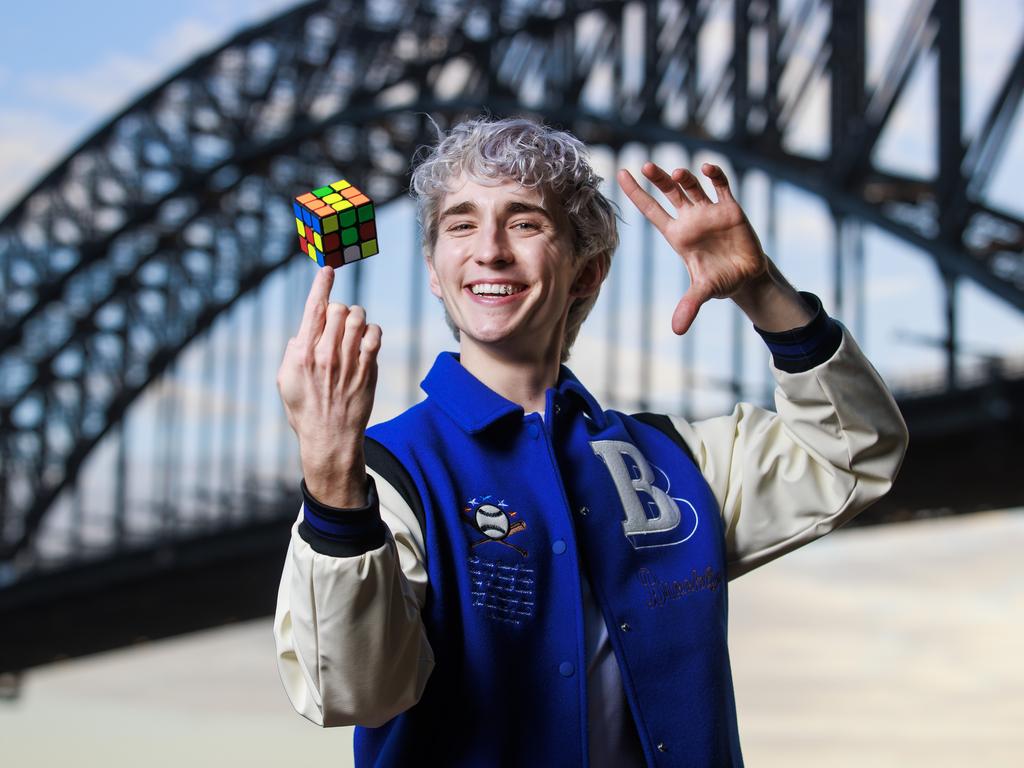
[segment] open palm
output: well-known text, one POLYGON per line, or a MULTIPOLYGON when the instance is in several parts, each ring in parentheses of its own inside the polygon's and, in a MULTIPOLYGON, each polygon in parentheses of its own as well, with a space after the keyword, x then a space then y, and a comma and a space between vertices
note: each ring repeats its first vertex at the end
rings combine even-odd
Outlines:
POLYGON ((704 191, 694 174, 685 169, 675 169, 671 175, 655 164, 648 161, 641 171, 665 196, 676 209, 674 217, 636 182, 634 177, 625 169, 618 171, 618 181, 625 194, 682 258, 692 283, 673 313, 672 326, 674 332, 681 335, 689 329, 701 306, 712 298, 725 298, 734 294, 752 280, 763 275, 768 268, 768 260, 744 212, 732 195, 725 173, 717 165, 703 164, 702 171, 714 187, 719 201, 713 202, 704 191))

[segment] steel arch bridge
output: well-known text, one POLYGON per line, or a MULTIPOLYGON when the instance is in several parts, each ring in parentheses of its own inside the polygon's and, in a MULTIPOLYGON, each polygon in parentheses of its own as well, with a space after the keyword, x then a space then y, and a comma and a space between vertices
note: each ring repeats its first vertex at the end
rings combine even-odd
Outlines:
MULTIPOLYGON (((293 257, 294 232, 288 200, 315 181, 347 174, 382 204, 404 195, 411 155, 433 135, 429 117, 443 123, 484 108, 495 114, 532 113, 574 132, 589 144, 618 152, 628 145, 672 145, 724 155, 741 175, 754 170, 814 194, 827 204, 838 231, 855 235, 837 238, 835 281, 845 280, 842 264, 858 250, 857 226, 876 226, 929 255, 947 287, 943 345, 948 359, 947 393, 956 390, 956 283, 967 279, 1017 310, 1024 309, 1024 220, 987 202, 985 190, 1002 158, 1024 88, 1024 40, 1020 41, 978 128, 968 136, 961 121, 963 96, 962 4, 955 0, 910 0, 879 77, 867 78, 868 28, 864 4, 829 0, 672 0, 584 2, 538 0, 361 2, 336 0, 304 4, 236 37, 178 71, 111 119, 47 174, 0 223, 0 615, 29 615, 74 579, 89 593, 152 569, 192 568, 196 587, 242 526, 256 542, 245 556, 271 548, 292 516, 292 498, 282 493, 222 519, 188 542, 164 528, 128 542, 123 499, 110 519, 102 557, 64 552, 57 560, 45 558, 39 536, 60 495, 72 487, 86 459, 191 343, 209 332, 215 321, 293 257), (935 175, 926 179, 879 168, 875 153, 915 69, 925 59, 937 63, 935 175), (795 138, 806 120, 806 102, 817 87, 829 92, 824 152, 803 150, 795 138)), ((97 639, 20 659, 20 665, 124 642, 126 629, 116 639, 97 639)), ((195 618, 195 626, 266 610, 264 597, 195 618)), ((1003 387, 996 421, 1021 420, 1017 397, 1003 387)), ((190 629, 152 613, 146 634, 152 636, 190 629)), ((982 394, 963 407, 989 412, 992 400, 982 394)), ((942 398, 916 405, 925 414, 944 410, 942 398)), ((348 268, 357 296, 362 265, 348 268)))

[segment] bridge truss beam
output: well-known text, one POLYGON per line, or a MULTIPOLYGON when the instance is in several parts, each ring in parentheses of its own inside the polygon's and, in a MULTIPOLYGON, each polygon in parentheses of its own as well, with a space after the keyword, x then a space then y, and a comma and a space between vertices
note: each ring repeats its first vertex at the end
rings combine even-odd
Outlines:
MULTIPOLYGON (((408 158, 432 136, 422 112, 444 121, 486 107, 495 113, 531 112, 572 130, 593 146, 668 143, 725 154, 742 172, 754 167, 818 195, 840 216, 873 224, 929 254, 948 281, 968 278, 1018 309, 1024 309, 1024 221, 987 203, 984 194, 1022 96, 1024 41, 976 136, 961 135, 961 8, 958 0, 914 0, 876 83, 865 79, 866 28, 863 8, 836 0, 802 0, 786 16, 773 0, 609 2, 354 2, 309 3, 240 35, 176 73, 112 119, 59 164, 0 223, 0 559, 31 568, 30 542, 58 494, 74 480, 86 456, 146 387, 218 316, 288 259, 293 236, 287 200, 314 180, 344 173, 358 178, 380 203, 396 198, 407 185, 408 158), (934 178, 914 178, 877 167, 874 153, 916 65, 937 55, 938 171, 934 178), (826 153, 807 152, 797 141, 809 97, 823 87, 831 94, 826 153)), ((955 330, 951 325, 948 345, 952 366, 955 330)))

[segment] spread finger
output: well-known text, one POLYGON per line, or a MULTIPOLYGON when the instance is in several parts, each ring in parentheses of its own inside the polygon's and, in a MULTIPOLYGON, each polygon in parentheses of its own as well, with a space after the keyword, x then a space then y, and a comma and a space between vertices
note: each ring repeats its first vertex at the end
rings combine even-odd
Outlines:
POLYGON ((705 192, 696 176, 687 169, 682 168, 674 170, 672 178, 678 182, 688 197, 697 205, 706 205, 711 204, 711 200, 705 192))
POLYGON ((643 190, 628 170, 622 169, 618 172, 617 178, 621 188, 631 201, 652 224, 662 232, 674 220, 653 197, 643 190))
POLYGON ((662 168, 652 162, 647 162, 642 168, 643 174, 664 194, 671 204, 677 208, 691 205, 691 201, 686 197, 678 183, 662 168))
POLYGON ((704 175, 708 177, 715 189, 719 201, 733 199, 728 179, 720 166, 713 164, 705 163, 702 168, 704 175))

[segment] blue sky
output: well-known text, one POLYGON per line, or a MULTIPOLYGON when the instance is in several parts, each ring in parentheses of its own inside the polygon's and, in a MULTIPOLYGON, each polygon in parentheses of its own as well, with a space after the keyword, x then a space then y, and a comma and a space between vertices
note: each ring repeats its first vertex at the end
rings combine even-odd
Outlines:
POLYGON ((108 0, 98 3, 59 1, 44 3, 19 3, 16 9, 6 8, 0 30, 0 177, 4 182, 0 194, 0 210, 5 210, 25 188, 117 110, 171 72, 237 30, 294 4, 286 0, 182 0, 171 3, 142 4, 125 0, 108 0))

